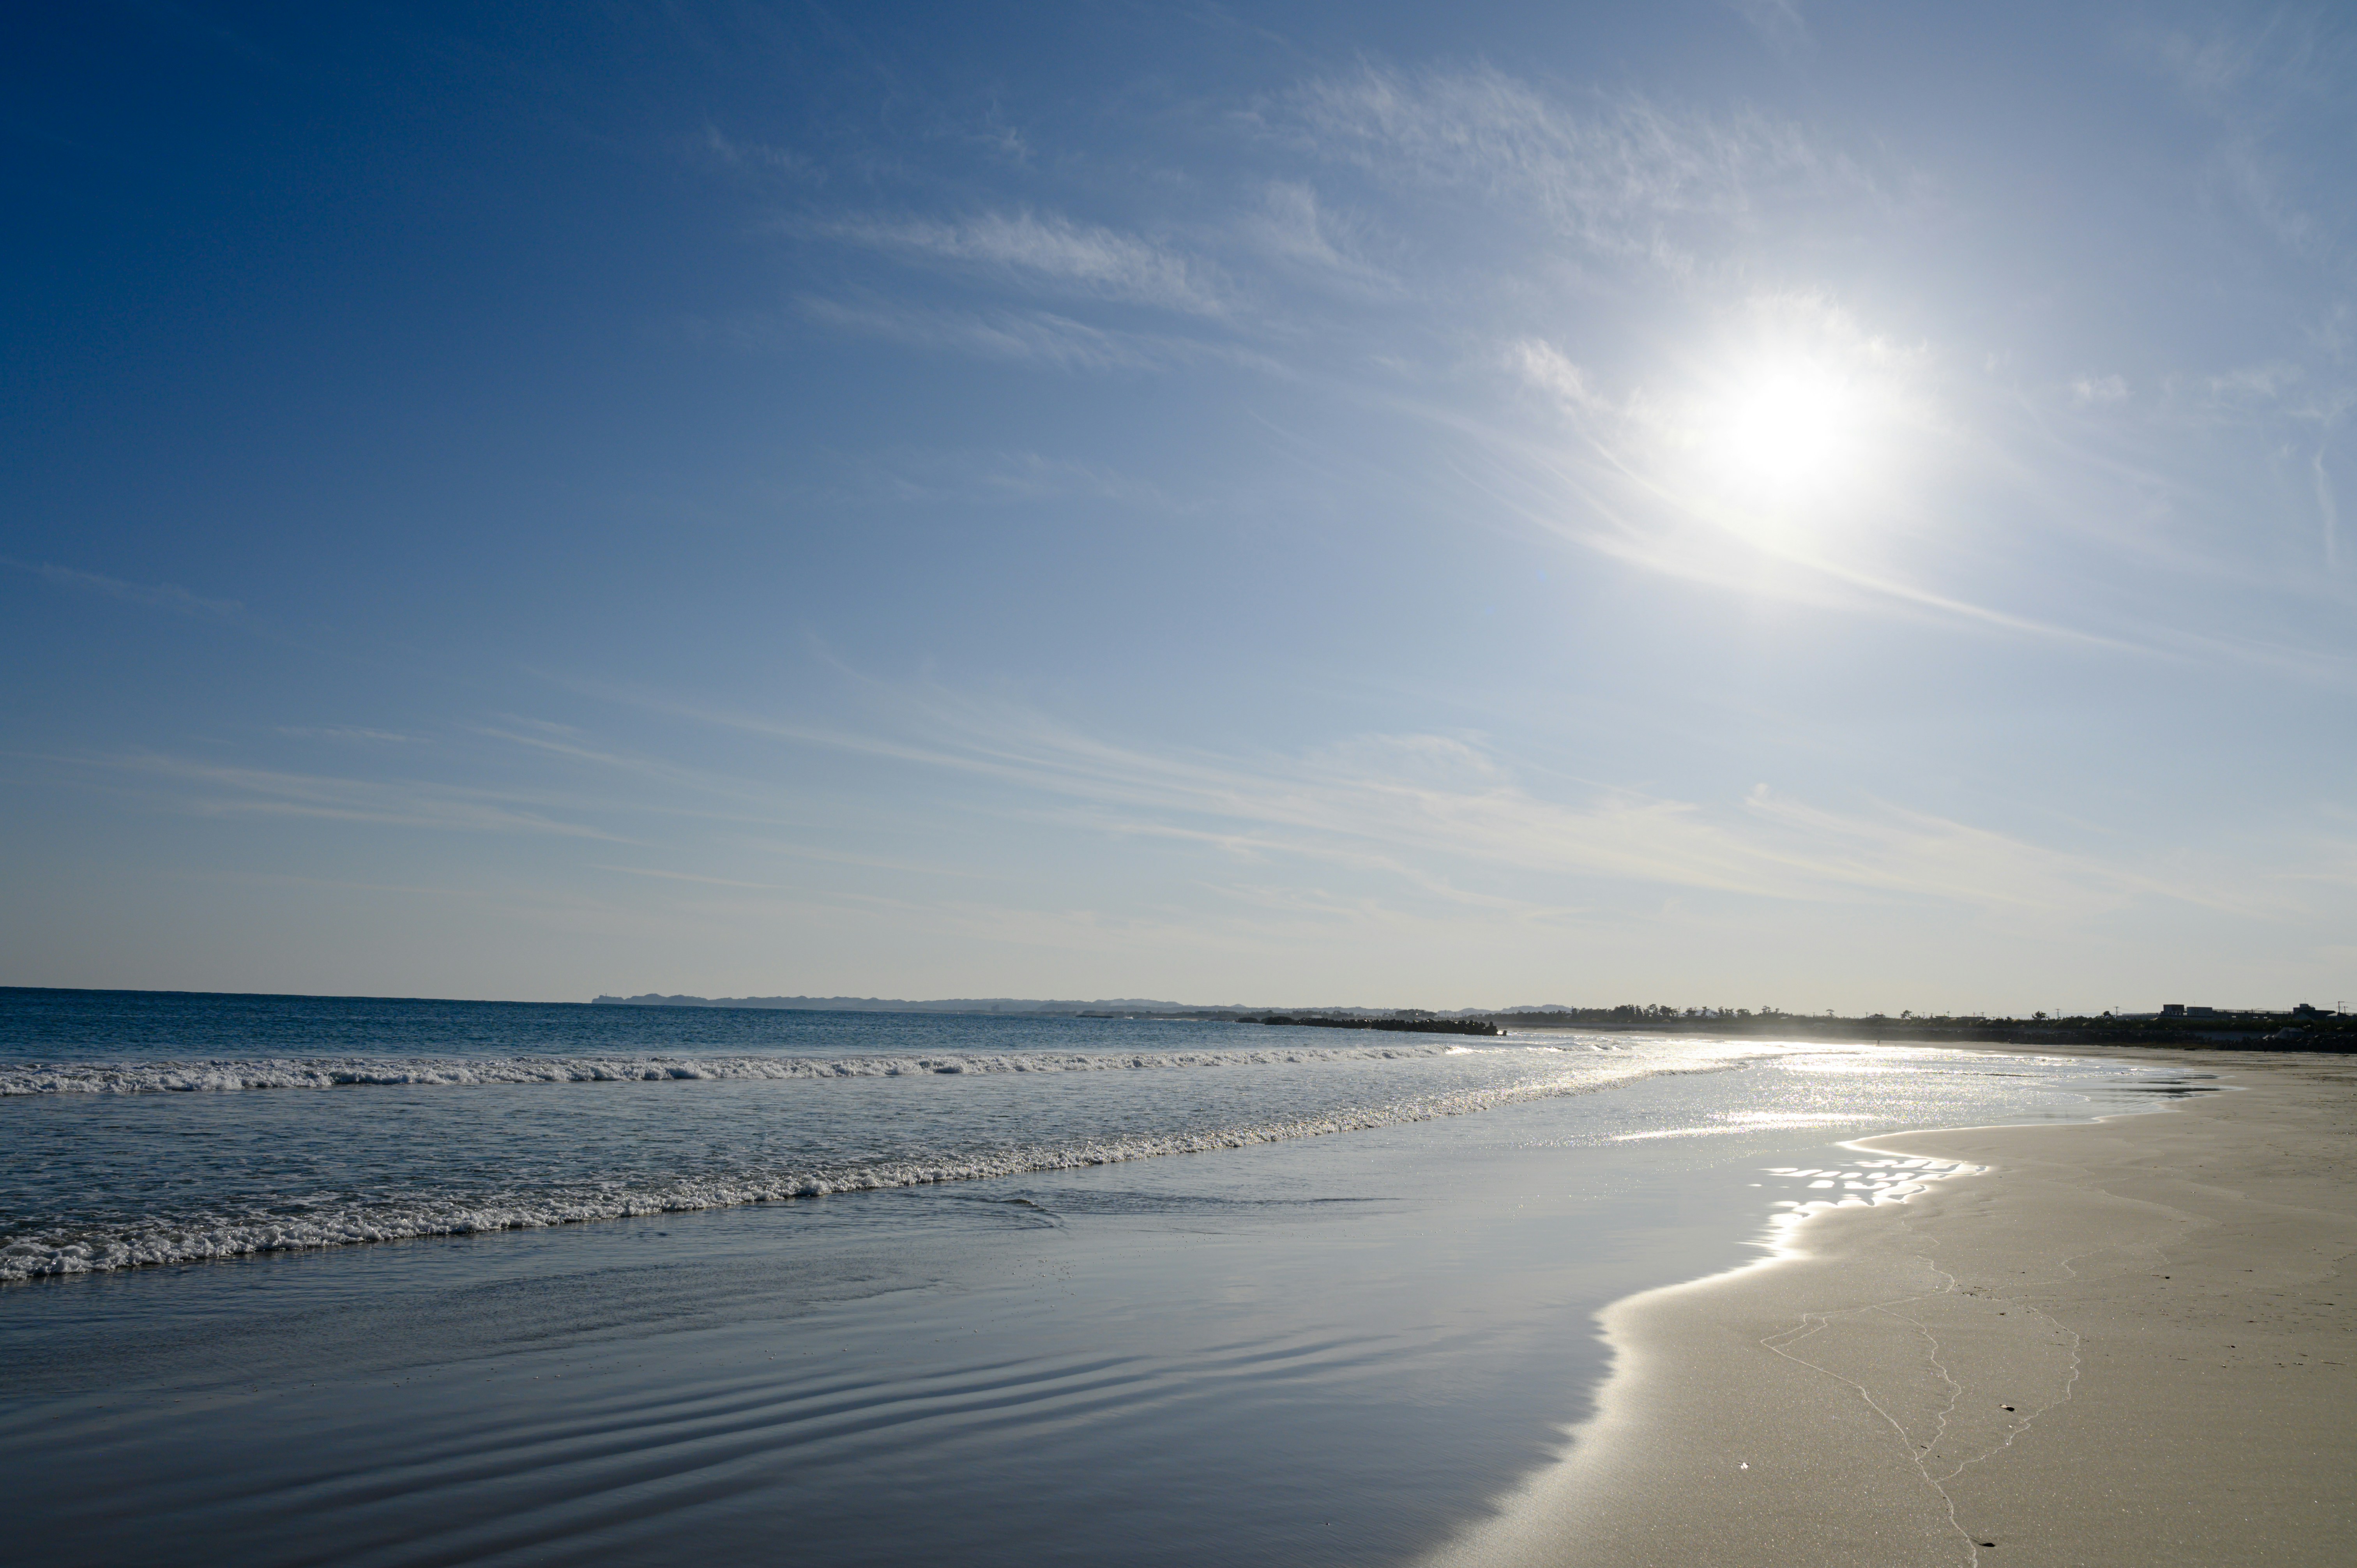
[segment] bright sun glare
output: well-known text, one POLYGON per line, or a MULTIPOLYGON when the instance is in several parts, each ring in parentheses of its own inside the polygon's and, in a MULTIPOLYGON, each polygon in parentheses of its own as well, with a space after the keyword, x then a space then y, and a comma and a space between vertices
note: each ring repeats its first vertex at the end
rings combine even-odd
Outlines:
POLYGON ((1794 561, 1853 560, 1877 552, 1910 525, 1910 499, 1933 425, 1911 377, 1917 353, 1859 333, 1845 316, 1815 303, 1770 300, 1671 371, 1658 395, 1631 397, 1627 470, 1674 510, 1663 515, 1706 526, 1693 540, 1704 547, 1711 535, 1794 561))
POLYGON ((1848 389, 1837 379, 1813 365, 1767 368, 1745 379, 1729 394, 1709 435, 1728 480, 1763 500, 1793 499, 1794 492, 1817 490, 1840 481, 1854 457, 1858 414, 1848 389))

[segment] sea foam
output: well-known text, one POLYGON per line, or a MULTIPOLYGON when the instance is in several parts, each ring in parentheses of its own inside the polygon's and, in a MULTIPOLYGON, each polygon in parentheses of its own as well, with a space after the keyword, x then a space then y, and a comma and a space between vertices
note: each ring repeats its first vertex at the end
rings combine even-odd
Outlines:
POLYGON ((391 1086, 796 1079, 1164 1069, 1414 1058, 1450 1054, 1459 1047, 1389 1044, 1335 1047, 1305 1047, 1201 1051, 881 1055, 824 1058, 780 1056, 420 1058, 349 1057, 232 1058, 104 1063, 46 1063, 0 1069, 0 1095, 124 1094, 391 1086))
MULTIPOLYGON (((1083 1141, 946 1151, 937 1155, 858 1158, 685 1176, 563 1182, 526 1190, 393 1197, 299 1215, 211 1215, 90 1227, 75 1234, 20 1235, 0 1249, 0 1282, 371 1242, 536 1228, 1085 1167, 1379 1128, 1620 1086, 1645 1078, 1722 1069, 1726 1064, 1653 1065, 1586 1058, 1576 1071, 1559 1052, 1542 1052, 1560 1066, 1534 1077, 1289 1118, 1083 1141)), ((1060 1071, 1240 1065, 1440 1055, 1448 1047, 1405 1047, 1056 1057, 858 1058, 823 1063, 796 1058, 738 1058, 765 1076, 877 1076, 913 1071, 1060 1071)), ((608 1067, 607 1079, 640 1079, 632 1064, 582 1064, 576 1078, 472 1078, 450 1081, 587 1081, 589 1066, 608 1067)), ((224 1075, 219 1087, 243 1087, 254 1062, 224 1075)), ((356 1081, 437 1082, 439 1079, 372 1077, 356 1081)), ((332 1079, 301 1078, 305 1086, 331 1086, 332 1079)), ((466 1064, 471 1073, 511 1064, 466 1064)), ((161 1085, 85 1092, 141 1092, 161 1085)))

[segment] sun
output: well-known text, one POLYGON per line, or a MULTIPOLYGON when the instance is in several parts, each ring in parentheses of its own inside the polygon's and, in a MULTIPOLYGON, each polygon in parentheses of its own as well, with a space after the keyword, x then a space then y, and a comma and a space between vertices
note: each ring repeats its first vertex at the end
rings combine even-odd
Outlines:
POLYGON ((1818 498, 1839 486, 1857 468, 1863 413, 1854 389, 1832 368, 1802 360, 1757 365, 1734 377, 1705 415, 1701 437, 1709 463, 1729 501, 1773 507, 1818 498))
POLYGON ((1671 551, 1703 573, 1776 573, 1786 564, 1845 572, 1884 560, 1922 533, 1931 477, 1953 456, 1955 425, 1937 400, 1939 368, 1928 346, 1898 342, 1863 329, 1846 313, 1818 298, 1777 295, 1755 300, 1682 343, 1665 333, 1656 359, 1621 389, 1600 383, 1551 348, 1532 357, 1530 373, 1557 392, 1615 493, 1606 510, 1632 548, 1671 551))

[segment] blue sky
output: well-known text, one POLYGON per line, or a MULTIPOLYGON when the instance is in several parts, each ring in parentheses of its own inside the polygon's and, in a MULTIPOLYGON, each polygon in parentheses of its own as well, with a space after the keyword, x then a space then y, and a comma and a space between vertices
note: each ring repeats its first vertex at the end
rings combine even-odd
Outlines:
POLYGON ((2354 31, 2330 8, 1698 3, 1652 6, 102 6, 34 17, 6 64, 5 518, 0 518, 0 983, 565 998, 607 991, 1096 996, 1450 1006, 1556 1002, 1987 1011, 2329 1003, 2357 991, 2357 525, 2354 31))

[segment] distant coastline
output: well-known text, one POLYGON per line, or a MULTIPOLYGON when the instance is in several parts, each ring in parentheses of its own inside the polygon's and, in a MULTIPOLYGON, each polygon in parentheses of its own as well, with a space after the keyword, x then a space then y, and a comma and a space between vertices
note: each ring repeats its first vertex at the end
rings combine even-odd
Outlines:
POLYGON ((716 998, 682 994, 646 993, 629 996, 600 994, 592 999, 592 1004, 829 1011, 866 1011, 898 1013, 1000 1013, 1054 1015, 1123 1015, 1139 1012, 1192 1016, 1253 1010, 1241 1007, 1199 1007, 1174 1002, 1146 999, 1055 1000, 1006 998, 965 998, 914 1000, 849 996, 757 996, 716 998))
POLYGON ((1487 1033, 1494 1029, 1715 1035, 1837 1043, 2003 1044, 2025 1046, 2247 1048, 2357 1052, 2357 1016, 2301 1004, 2286 1010, 2204 1010, 2019 1018, 1982 1015, 1800 1015, 1779 1011, 1650 1006, 1577 1007, 1562 1004, 1439 1011, 1340 1005, 1285 1006, 1194 1004, 1151 999, 1059 1000, 1012 998, 892 999, 841 996, 708 997, 646 993, 636 996, 597 995, 591 1004, 1092 1018, 1160 1018, 1362 1027, 1378 1019, 1401 1028, 1419 1024, 1435 1032, 1487 1033))

